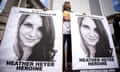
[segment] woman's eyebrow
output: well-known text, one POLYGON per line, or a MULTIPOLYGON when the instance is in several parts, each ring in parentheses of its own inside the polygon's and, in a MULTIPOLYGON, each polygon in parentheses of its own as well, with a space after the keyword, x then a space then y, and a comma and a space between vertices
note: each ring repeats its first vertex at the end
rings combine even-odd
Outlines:
POLYGON ((24 22, 25 25, 32 25, 32 23, 30 22, 24 22))
POLYGON ((87 25, 81 25, 84 26, 82 27, 89 28, 89 26, 87 25))
POLYGON ((24 23, 25 26, 33 27, 33 24, 29 22, 24 23))

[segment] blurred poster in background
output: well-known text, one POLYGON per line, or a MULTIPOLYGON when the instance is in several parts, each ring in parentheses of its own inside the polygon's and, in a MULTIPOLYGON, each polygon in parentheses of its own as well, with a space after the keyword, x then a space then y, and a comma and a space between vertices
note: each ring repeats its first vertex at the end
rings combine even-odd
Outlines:
POLYGON ((73 70, 88 69, 101 69, 118 68, 118 63, 116 54, 115 49, 112 38, 109 26, 107 21, 105 17, 103 16, 87 15, 83 15, 79 13, 71 13, 71 27, 72 43, 72 68, 73 70))
POLYGON ((120 0, 112 0, 113 6, 115 11, 120 12, 120 0))

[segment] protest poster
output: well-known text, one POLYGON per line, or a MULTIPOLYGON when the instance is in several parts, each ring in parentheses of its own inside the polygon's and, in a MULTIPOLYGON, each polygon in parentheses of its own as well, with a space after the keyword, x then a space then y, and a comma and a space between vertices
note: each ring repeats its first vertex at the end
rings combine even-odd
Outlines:
POLYGON ((11 10, 10 14, 6 27, 3 38, 1 43, 0 50, 0 72, 62 72, 62 13, 58 11, 53 11, 47 10, 49 11, 43 11, 39 9, 29 9, 25 8, 13 7, 11 10))
POLYGON ((71 13, 71 26, 72 42, 72 64, 73 70, 90 69, 101 69, 118 68, 118 63, 116 54, 115 49, 112 38, 112 34, 111 34, 109 26, 107 20, 104 16, 87 15, 83 15, 79 13, 71 13))

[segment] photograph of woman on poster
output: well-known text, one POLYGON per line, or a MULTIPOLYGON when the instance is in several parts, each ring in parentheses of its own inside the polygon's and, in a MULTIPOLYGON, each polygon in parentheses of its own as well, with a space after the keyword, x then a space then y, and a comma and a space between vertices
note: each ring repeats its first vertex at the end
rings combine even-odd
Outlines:
POLYGON ((112 55, 112 48, 110 48, 109 40, 106 32, 103 25, 101 20, 99 19, 92 18, 88 17, 79 17, 78 20, 79 27, 80 37, 82 41, 81 42, 83 45, 82 49, 84 53, 85 53, 87 57, 111 57, 112 55))
POLYGON ((40 61, 52 61, 55 55, 56 51, 52 48, 54 48, 55 30, 54 32, 53 20, 51 16, 40 16, 37 14, 31 14, 27 15, 23 14, 24 15, 21 15, 18 26, 18 29, 15 42, 14 45, 14 50, 16 55, 19 61, 20 60, 25 60, 40 61))

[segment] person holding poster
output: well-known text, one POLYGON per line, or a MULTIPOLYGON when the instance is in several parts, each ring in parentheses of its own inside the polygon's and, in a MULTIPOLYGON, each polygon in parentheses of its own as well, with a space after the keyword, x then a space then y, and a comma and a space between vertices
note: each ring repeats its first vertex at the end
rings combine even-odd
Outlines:
POLYGON ((28 60, 43 61, 49 61, 53 60, 53 58, 55 55, 55 50, 53 50, 55 35, 54 28, 52 20, 52 17, 50 16, 40 16, 37 14, 22 14, 19 21, 17 34, 16 39, 14 45, 14 50, 16 54, 16 55, 18 58, 18 60, 28 60))
POLYGON ((65 70, 65 66, 69 65, 67 64, 70 63, 72 62, 71 47, 71 31, 70 22, 70 18, 71 6, 69 1, 65 1, 63 7, 63 62, 64 66, 63 64, 63 70, 65 70), (66 45, 67 42, 67 47, 66 45))
POLYGON ((106 32, 103 26, 101 21, 98 19, 87 17, 79 17, 78 20, 80 35, 80 37, 82 41, 81 43, 82 43, 84 47, 82 48, 84 52, 86 55, 86 57, 111 57, 112 55, 112 48, 110 48, 108 37, 106 32))

